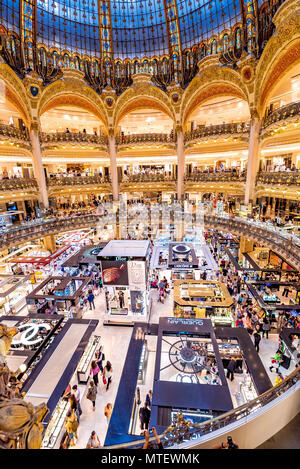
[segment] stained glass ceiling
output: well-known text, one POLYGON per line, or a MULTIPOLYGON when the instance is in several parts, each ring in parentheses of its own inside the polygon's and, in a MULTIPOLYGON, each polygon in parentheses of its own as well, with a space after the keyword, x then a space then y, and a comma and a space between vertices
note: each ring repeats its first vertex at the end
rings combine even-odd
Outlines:
POLYGON ((36 5, 36 10, 37 38, 37 43, 43 43, 48 47, 55 46, 61 50, 84 53, 97 56, 101 53, 103 41, 107 41, 108 46, 111 50, 114 58, 129 58, 167 54, 172 50, 176 49, 183 50, 188 47, 232 27, 241 20, 240 0, 58 0, 1 0, 0 14, 10 28, 17 30, 20 20, 19 10, 21 2, 36 5))

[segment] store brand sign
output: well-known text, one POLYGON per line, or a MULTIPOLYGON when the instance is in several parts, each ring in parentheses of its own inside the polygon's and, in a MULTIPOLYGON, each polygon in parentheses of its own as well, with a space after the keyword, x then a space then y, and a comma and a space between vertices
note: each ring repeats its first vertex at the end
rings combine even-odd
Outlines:
POLYGON ((190 319, 172 318, 168 318, 168 324, 183 325, 190 325, 203 326, 203 321, 200 319, 190 319))
POLYGON ((39 333, 40 329, 45 329, 49 331, 52 329, 48 323, 35 324, 37 323, 27 323, 19 326, 18 327, 19 332, 24 331, 19 339, 13 339, 12 341, 12 345, 17 345, 32 346, 37 344, 43 341, 44 337, 43 336, 39 336, 39 333))

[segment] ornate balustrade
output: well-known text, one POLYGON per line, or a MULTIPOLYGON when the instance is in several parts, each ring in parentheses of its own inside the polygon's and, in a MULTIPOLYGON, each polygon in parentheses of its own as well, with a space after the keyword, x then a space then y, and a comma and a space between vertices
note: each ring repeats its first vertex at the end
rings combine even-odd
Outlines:
POLYGON ((10 125, 0 124, 0 136, 11 139, 11 138, 23 141, 23 142, 30 143, 30 139, 28 134, 26 131, 22 131, 16 127, 12 125, 10 125))
POLYGON ((47 185, 50 186, 69 186, 80 185, 103 184, 107 184, 110 182, 109 179, 110 178, 98 176, 68 176, 64 177, 56 177, 48 178, 47 181, 47 185))
POLYGON ((135 175, 131 175, 127 176, 123 176, 122 181, 122 183, 134 183, 153 182, 175 182, 176 180, 177 179, 171 176, 166 176, 163 174, 137 174, 135 175))
POLYGON ((219 172, 214 173, 204 172, 197 172, 192 174, 185 177, 185 183, 200 182, 230 182, 237 181, 244 182, 246 179, 246 173, 244 172, 240 174, 232 171, 226 172, 219 172))
POLYGON ((275 110, 267 116, 264 117, 262 124, 262 129, 265 129, 275 123, 284 120, 297 116, 300 118, 300 102, 296 102, 280 107, 281 108, 275 110))
MULTIPOLYGON (((300 379, 300 366, 295 370, 279 384, 271 388, 251 401, 221 415, 212 419, 203 422, 199 424, 188 425, 185 420, 179 420, 179 424, 172 424, 164 433, 159 436, 161 442, 165 448, 171 447, 186 442, 191 442, 188 449, 192 449, 192 446, 197 447, 197 444, 201 444, 200 438, 213 432, 222 429, 228 425, 239 421, 248 416, 252 416, 258 410, 262 409, 267 405, 273 402, 283 394, 294 387, 296 388, 300 379)), ((106 450, 117 449, 142 449, 145 442, 144 438, 136 441, 112 446, 105 447, 106 450)), ((151 437, 148 441, 155 442, 155 438, 151 437)))
POLYGON ((37 187, 37 183, 36 179, 17 178, 15 179, 6 179, 0 180, 0 191, 9 191, 22 190, 30 188, 36 189, 37 187))
POLYGON ((41 132, 40 135, 40 139, 42 143, 72 143, 91 144, 95 144, 105 146, 108 144, 108 140, 106 136, 100 136, 92 134, 67 132, 63 132, 49 133, 49 134, 41 132))
MULTIPOLYGON (((238 235, 246 237, 272 249, 280 254, 295 267, 300 270, 300 258, 299 245, 295 244, 292 236, 288 234, 282 235, 278 229, 264 224, 260 222, 246 220, 235 217, 221 217, 206 214, 204 217, 205 226, 238 235)), ((0 242, 0 249, 14 245, 18 245, 29 240, 34 239, 48 235, 79 228, 87 226, 96 226, 102 217, 94 214, 76 216, 61 218, 56 218, 41 223, 28 226, 25 225, 15 228, 3 233, 0 242)))
POLYGON ((298 169, 297 171, 283 172, 259 172, 256 179, 256 184, 258 183, 267 184, 274 185, 272 184, 289 185, 300 185, 300 172, 298 169))
POLYGON ((118 146, 123 145, 134 144, 138 144, 161 143, 169 143, 174 144, 176 140, 175 137, 169 134, 157 133, 149 133, 145 134, 141 134, 121 135, 116 137, 116 142, 118 146))
POLYGON ((184 140, 186 143, 191 141, 208 137, 216 136, 221 135, 247 135, 249 132, 249 123, 240 122, 238 123, 232 123, 228 124, 224 123, 219 125, 204 126, 197 129, 191 132, 186 132, 184 136, 184 140))

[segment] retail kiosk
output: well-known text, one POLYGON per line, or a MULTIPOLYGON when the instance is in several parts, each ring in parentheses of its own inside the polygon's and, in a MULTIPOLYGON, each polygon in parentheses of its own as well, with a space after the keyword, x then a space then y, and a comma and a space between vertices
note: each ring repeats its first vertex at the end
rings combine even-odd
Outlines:
POLYGON ((221 325, 234 326, 234 320, 231 311, 234 302, 229 293, 225 284, 216 281, 192 280, 178 280, 174 282, 174 316, 180 318, 211 318, 213 325, 221 325))
POLYGON ((80 308, 80 297, 86 292, 92 277, 48 277, 26 297, 26 301, 29 306, 32 313, 43 314, 43 313, 50 314, 56 312, 69 316, 70 312, 71 305, 74 309, 73 316, 79 318, 82 316, 82 308, 80 308))
POLYGON ((22 310, 23 314, 26 306, 26 298, 29 293, 33 290, 34 286, 31 281, 31 276, 27 275, 28 276, 0 276, 0 315, 10 314, 17 314, 22 310))
POLYGON ((141 240, 112 240, 103 248, 97 258, 101 262, 102 276, 106 301, 106 317, 103 324, 123 324, 132 325, 137 321, 141 322, 146 321, 148 316, 147 305, 148 301, 147 278, 147 274, 149 265, 150 249, 150 242, 141 240))

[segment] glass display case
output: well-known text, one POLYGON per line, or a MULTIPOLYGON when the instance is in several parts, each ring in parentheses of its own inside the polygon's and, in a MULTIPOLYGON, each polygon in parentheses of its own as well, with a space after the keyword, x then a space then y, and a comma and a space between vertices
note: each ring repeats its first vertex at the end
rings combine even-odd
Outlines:
POLYGON ((139 364, 138 377, 138 384, 144 384, 146 371, 147 366, 148 356, 147 342, 146 341, 143 345, 141 356, 139 364))
POLYGON ((69 404, 68 400, 65 400, 61 398, 58 403, 53 413, 45 432, 41 447, 45 449, 52 449, 55 447, 58 438, 64 425, 67 412, 69 408, 69 404))
POLYGON ((90 338, 90 339, 86 348, 82 356, 78 365, 77 372, 78 383, 86 383, 88 382, 91 363, 95 355, 96 350, 99 349, 100 345, 100 341, 101 337, 95 335, 90 338))
POLYGON ((253 385, 252 379, 251 379, 250 375, 245 374, 243 382, 240 385, 240 391, 242 398, 244 401, 244 403, 249 402, 256 398, 257 394, 253 385))

